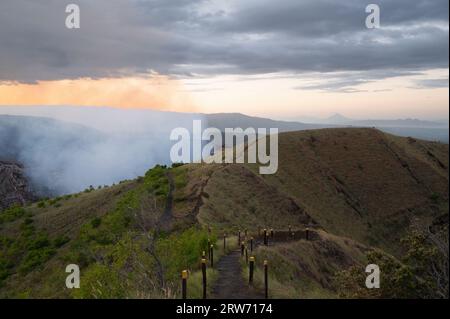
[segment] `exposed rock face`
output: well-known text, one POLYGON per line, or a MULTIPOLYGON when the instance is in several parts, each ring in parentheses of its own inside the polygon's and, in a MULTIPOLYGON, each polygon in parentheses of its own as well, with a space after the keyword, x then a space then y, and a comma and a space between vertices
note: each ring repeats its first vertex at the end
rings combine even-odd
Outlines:
POLYGON ((0 211, 1 211, 15 204, 23 204, 34 199, 34 197, 30 188, 26 176, 25 178, 24 170, 23 166, 19 163, 7 161, 0 161, 0 211))

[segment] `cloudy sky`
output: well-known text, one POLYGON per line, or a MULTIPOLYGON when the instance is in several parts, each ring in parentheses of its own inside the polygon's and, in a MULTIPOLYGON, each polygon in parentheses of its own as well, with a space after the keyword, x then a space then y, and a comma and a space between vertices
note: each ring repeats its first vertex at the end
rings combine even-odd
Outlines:
POLYGON ((276 0, 70 0, 0 0, 0 105, 84 105, 144 108, 192 112, 238 112, 275 118, 296 119, 305 116, 325 117, 337 112, 356 118, 384 118, 415 117, 427 119, 448 119, 448 57, 449 39, 448 0, 276 0), (81 28, 69 30, 65 26, 65 6, 70 3, 79 4, 81 11, 81 28), (365 7, 372 2, 378 4, 381 10, 381 28, 367 29, 365 7))

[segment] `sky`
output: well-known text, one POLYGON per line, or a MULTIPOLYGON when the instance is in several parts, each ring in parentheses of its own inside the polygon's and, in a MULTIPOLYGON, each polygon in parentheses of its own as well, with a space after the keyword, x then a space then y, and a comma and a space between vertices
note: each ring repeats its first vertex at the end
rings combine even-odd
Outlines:
POLYGON ((70 105, 167 110, 183 112, 236 112, 279 119, 297 119, 303 117, 325 117, 338 113, 355 118, 395 118, 448 119, 449 89, 448 55, 449 37, 448 0, 345 0, 244 0, 73 0, 69 2, 56 0, 1 0, 0 5, 0 105, 70 105), (68 3, 78 4, 81 11, 81 29, 67 29, 65 8, 68 3), (380 29, 366 29, 366 7, 371 2, 380 6, 380 29))

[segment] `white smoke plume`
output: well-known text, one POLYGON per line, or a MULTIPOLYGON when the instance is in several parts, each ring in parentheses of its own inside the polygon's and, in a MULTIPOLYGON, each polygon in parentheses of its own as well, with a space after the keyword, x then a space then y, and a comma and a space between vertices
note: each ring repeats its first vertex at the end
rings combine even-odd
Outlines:
POLYGON ((201 114, 185 114, 144 110, 124 110, 108 108, 64 107, 0 107, 0 158, 19 161, 25 166, 27 174, 36 190, 42 195, 56 195, 80 191, 90 186, 109 185, 123 180, 137 177, 156 164, 170 164, 170 150, 172 143, 169 139, 171 130, 176 127, 191 129, 193 119, 204 120, 201 114))

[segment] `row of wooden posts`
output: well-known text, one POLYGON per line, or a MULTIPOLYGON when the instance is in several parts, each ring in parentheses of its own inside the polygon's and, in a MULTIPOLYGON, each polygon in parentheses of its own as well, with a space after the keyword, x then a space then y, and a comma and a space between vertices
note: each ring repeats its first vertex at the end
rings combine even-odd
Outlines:
MULTIPOLYGON (((249 270, 249 285, 253 285, 255 265, 255 257, 251 256, 249 259, 248 246, 244 243, 247 239, 248 231, 244 230, 244 241, 241 241, 241 232, 239 229, 238 234, 238 244, 240 242, 241 258, 245 258, 245 260, 249 270)), ((207 299, 207 263, 206 252, 203 251, 201 260, 202 282, 202 295, 203 299, 207 299)), ((269 246, 269 241, 274 239, 274 229, 264 229, 258 233, 262 235, 263 243, 265 246, 269 246)), ((182 298, 187 299, 187 287, 188 271, 183 269, 182 274, 182 298)), ((208 238, 207 246, 208 258, 210 262, 210 267, 214 268, 214 246, 208 238)), ((268 299, 268 261, 264 259, 264 286, 265 298, 268 299)), ((252 254, 255 245, 254 238, 250 237, 249 241, 250 251, 252 254)), ((227 245, 226 244, 227 235, 223 234, 223 249, 225 254, 227 245)), ((295 240, 295 234, 290 225, 288 234, 295 240)), ((307 228, 305 232, 305 239, 309 241, 309 229, 307 228)))
MULTIPOLYGON (((244 241, 241 242, 241 233, 242 232, 238 231, 238 242, 241 243, 241 257, 245 256, 246 263, 249 265, 249 285, 252 285, 253 283, 255 264, 255 257, 253 256, 249 258, 248 255, 248 250, 245 245, 244 241)), ((204 250, 202 253, 201 265, 202 277, 202 298, 205 299, 207 298, 207 263, 206 254, 204 250)), ((188 271, 183 269, 182 274, 182 299, 187 299, 187 289, 188 271)), ((208 238, 207 248, 208 246, 208 259, 210 262, 210 267, 213 268, 214 266, 214 244, 213 246, 208 238)), ((265 298, 268 299, 268 263, 266 259, 264 262, 265 294, 265 298)), ((223 236, 223 249, 225 253, 227 247, 226 242, 227 236, 225 233, 223 236)), ((250 237, 250 251, 253 252, 254 244, 254 238, 250 237)), ((266 230, 264 234, 264 242, 267 246, 268 241, 267 240, 268 235, 266 230)), ((247 230, 245 230, 245 238, 247 238, 247 230)), ((273 229, 270 234, 273 238, 273 229)))
MULTIPOLYGON (((206 263, 207 265, 206 259, 202 258, 201 264, 202 272, 202 298, 205 299, 207 298, 207 286, 206 263)), ((188 271, 183 269, 182 274, 182 299, 187 299, 187 287, 188 271)), ((268 261, 264 259, 264 287, 265 299, 268 299, 268 261)), ((255 265, 255 257, 253 256, 249 258, 249 285, 253 285, 255 265)))
MULTIPOLYGON (((201 263, 202 279, 202 298, 205 299, 207 298, 207 264, 206 253, 204 250, 202 253, 201 263)), ((182 299, 187 299, 187 287, 188 271, 183 269, 182 274, 182 299)), ((210 262, 210 267, 213 268, 214 266, 214 244, 213 246, 208 238, 208 245, 207 243, 208 253, 208 258, 210 262)))

